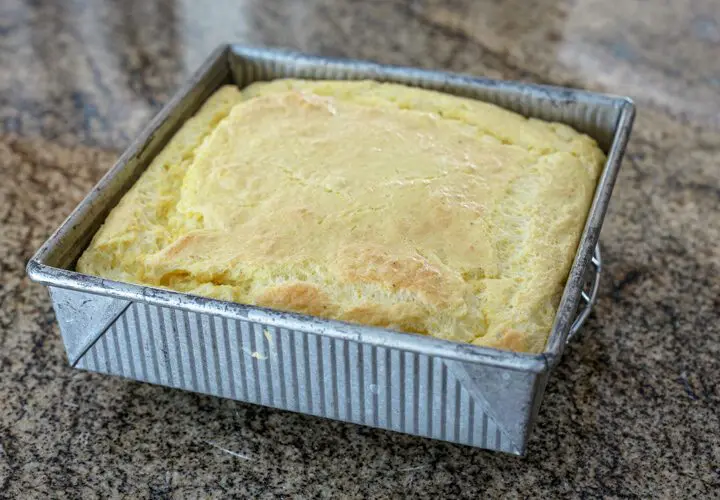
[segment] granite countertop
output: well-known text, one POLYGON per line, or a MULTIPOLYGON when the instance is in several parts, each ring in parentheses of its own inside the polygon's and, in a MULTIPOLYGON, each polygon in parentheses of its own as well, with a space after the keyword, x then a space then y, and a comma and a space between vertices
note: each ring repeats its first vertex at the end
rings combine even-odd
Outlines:
POLYGON ((465 497, 716 497, 720 493, 720 105, 720 5, 714 0, 672 0, 650 4, 637 0, 376 1, 230 2, 161 1, 3 0, 0 9, 0 498, 56 497, 61 498, 280 497, 383 498, 408 496, 465 497), (595 312, 552 376, 525 459, 189 393, 70 369, 46 291, 25 277, 26 260, 109 167, 118 154, 213 47, 224 41, 290 47, 309 52, 468 72, 478 75, 564 85, 628 95, 636 100, 639 114, 602 235, 606 271, 595 312))

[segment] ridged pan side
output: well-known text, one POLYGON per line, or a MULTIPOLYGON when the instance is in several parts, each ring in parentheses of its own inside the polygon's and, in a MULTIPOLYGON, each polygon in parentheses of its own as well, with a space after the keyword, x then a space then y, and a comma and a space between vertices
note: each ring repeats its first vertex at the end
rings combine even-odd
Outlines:
POLYGON ((304 332, 137 302, 133 302, 75 364, 80 368, 227 398, 339 420, 517 454, 522 452, 523 445, 509 435, 482 397, 457 378, 454 361, 396 349, 376 346, 304 332))

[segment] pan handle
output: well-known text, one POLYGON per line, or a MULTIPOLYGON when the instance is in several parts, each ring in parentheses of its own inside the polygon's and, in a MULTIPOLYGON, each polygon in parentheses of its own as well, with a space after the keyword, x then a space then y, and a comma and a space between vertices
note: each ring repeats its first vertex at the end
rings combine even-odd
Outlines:
POLYGON ((588 271, 589 276, 585 286, 581 292, 580 303, 576 317, 570 329, 566 342, 570 342, 575 337, 589 315, 596 301, 599 287, 602 268, 602 261, 600 247, 598 242, 595 248, 588 271))

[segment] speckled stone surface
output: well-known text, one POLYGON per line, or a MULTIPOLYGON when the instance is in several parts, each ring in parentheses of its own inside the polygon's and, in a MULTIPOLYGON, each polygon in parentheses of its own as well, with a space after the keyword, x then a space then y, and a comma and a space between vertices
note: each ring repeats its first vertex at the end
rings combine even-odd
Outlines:
POLYGON ((230 496, 258 498, 397 498, 401 497, 612 498, 718 498, 720 494, 720 62, 720 5, 714 0, 671 0, 649 4, 640 0, 370 1, 236 2, 159 1, 1 0, 0 5, 0 498, 222 498, 230 496), (639 107, 638 118, 602 236, 606 269, 596 312, 551 379, 526 458, 518 458, 77 371, 68 366, 47 293, 24 276, 25 261, 110 165, 124 146, 216 44, 232 40, 258 45, 286 46, 309 52, 460 71, 489 76, 574 86, 633 96, 639 107))

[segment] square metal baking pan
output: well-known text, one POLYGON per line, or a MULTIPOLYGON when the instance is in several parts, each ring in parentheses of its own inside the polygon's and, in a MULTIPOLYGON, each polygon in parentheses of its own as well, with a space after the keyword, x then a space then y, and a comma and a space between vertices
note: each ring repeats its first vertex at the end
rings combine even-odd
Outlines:
POLYGON ((521 455, 524 451, 551 370, 558 361, 568 338, 576 332, 590 310, 597 287, 601 259, 595 247, 633 121, 635 107, 629 99, 581 91, 390 66, 359 61, 331 59, 274 50, 225 45, 218 48, 131 145, 115 165, 31 259, 26 270, 32 279, 48 286, 71 366, 263 405, 521 455), (595 138, 608 155, 545 351, 539 354, 516 353, 204 298, 166 290, 117 282, 74 272, 75 262, 110 211, 176 131, 221 84, 232 83, 242 87, 252 82, 284 77, 319 79, 369 79, 398 82, 484 100, 532 117, 563 122, 595 138))

